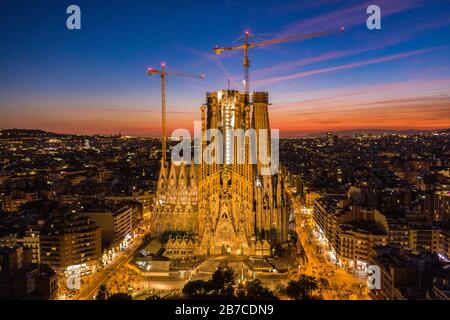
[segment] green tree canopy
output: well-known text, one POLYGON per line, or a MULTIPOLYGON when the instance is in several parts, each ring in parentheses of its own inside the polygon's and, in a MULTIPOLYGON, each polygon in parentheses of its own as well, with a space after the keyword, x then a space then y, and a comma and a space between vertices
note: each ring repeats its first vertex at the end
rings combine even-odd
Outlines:
POLYGON ((108 300, 132 300, 132 296, 126 293, 115 293, 117 294, 113 294, 108 297, 108 300))
POLYGON ((99 289, 96 295, 96 300, 107 300, 109 295, 109 292, 105 284, 102 284, 99 288, 99 289))
POLYGON ((205 290, 206 282, 202 280, 193 280, 188 282, 187 282, 185 286, 183 287, 182 292, 185 297, 191 299, 204 297, 206 293, 205 290))
POLYGON ((291 299, 302 300, 306 300, 311 299, 313 291, 318 290, 318 281, 313 277, 305 275, 301 275, 299 279, 295 281, 296 280, 291 280, 288 284, 286 289, 286 293, 291 299))
POLYGON ((192 280, 187 283, 182 290, 183 296, 188 299, 261 299, 276 299, 274 293, 261 285, 261 281, 257 279, 255 280, 249 281, 244 285, 240 284, 237 288, 236 283, 236 277, 233 269, 226 267, 219 267, 213 274, 211 279, 207 281, 201 280, 192 280))
POLYGON ((254 300, 275 300, 277 299, 273 292, 267 288, 263 287, 261 283, 261 280, 257 279, 253 279, 255 280, 249 281, 247 282, 245 288, 245 296, 241 296, 240 298, 254 300))

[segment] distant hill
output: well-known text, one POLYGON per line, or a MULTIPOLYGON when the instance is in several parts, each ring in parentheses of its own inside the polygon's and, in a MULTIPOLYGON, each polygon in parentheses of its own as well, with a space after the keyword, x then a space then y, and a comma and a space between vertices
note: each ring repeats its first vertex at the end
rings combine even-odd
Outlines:
MULTIPOLYGON (((386 135, 395 134, 410 135, 431 132, 450 133, 450 127, 449 129, 427 130, 401 130, 379 129, 355 129, 339 131, 332 131, 332 134, 340 136, 354 136, 357 134, 361 134, 386 135)), ((80 136, 75 134, 60 134, 37 129, 19 129, 15 128, 11 129, 0 129, 0 138, 12 138, 41 137, 51 137, 74 136, 80 136)), ((298 137, 305 138, 326 137, 328 132, 319 132, 315 133, 310 133, 305 135, 297 136, 298 137)))
MULTIPOLYGON (((335 135, 340 136, 354 136, 357 134, 362 134, 366 135, 370 134, 375 135, 389 135, 393 134, 406 135, 410 135, 426 133, 431 132, 437 132, 450 133, 450 129, 426 130, 416 130, 412 129, 408 130, 402 130, 380 129, 353 129, 349 130, 337 131, 331 132, 335 135)), ((328 132, 319 132, 317 133, 311 133, 304 136, 309 138, 318 137, 326 137, 328 132)))
POLYGON ((16 128, 12 129, 0 129, 0 137, 8 137, 12 138, 17 137, 17 138, 22 137, 53 137, 60 136, 60 135, 55 133, 49 132, 43 130, 35 129, 19 129, 16 128))
POLYGON ((120 133, 117 135, 90 135, 84 134, 62 133, 56 133, 38 129, 20 129, 16 128, 10 129, 6 129, 0 128, 0 138, 31 138, 35 137, 50 138, 73 137, 105 136, 114 137, 121 137, 120 133))

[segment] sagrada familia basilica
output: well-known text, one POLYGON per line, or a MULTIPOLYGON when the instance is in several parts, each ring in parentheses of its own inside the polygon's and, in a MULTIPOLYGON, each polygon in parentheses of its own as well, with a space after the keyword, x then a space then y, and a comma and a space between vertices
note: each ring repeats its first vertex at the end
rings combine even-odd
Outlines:
POLYGON ((151 224, 154 234, 165 234, 168 239, 165 245, 165 255, 173 259, 204 255, 216 256, 221 255, 270 256, 275 248, 287 242, 288 234, 288 217, 291 211, 285 191, 283 169, 278 167, 274 170, 268 170, 268 163, 261 158, 261 152, 252 152, 252 143, 270 157, 272 149, 268 110, 268 92, 253 92, 251 109, 248 95, 234 90, 223 90, 207 94, 206 104, 201 107, 201 119, 202 133, 199 145, 200 159, 199 164, 192 161, 162 161, 151 219, 151 224), (248 134, 241 136, 227 134, 238 129, 243 132, 256 132, 255 140, 248 134), (222 161, 206 161, 202 155, 209 152, 214 160, 222 161), (215 130, 221 135, 210 135, 215 130))

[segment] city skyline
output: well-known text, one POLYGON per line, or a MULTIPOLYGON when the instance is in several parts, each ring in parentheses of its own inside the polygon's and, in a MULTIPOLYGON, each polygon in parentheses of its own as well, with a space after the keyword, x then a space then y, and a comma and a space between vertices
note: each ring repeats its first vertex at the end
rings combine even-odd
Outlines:
POLYGON ((437 0, 352 0, 278 1, 260 0, 136 1, 112 0, 43 1, 11 0, 0 3, 0 169, 0 300, 140 300, 156 306, 154 313, 176 318, 188 316, 217 317, 230 316, 293 316, 278 300, 313 302, 331 300, 450 300, 450 41, 450 3, 437 0))
POLYGON ((170 79, 167 86, 168 106, 168 134, 176 128, 192 129, 194 120, 198 120, 199 108, 204 102, 204 92, 227 87, 228 78, 232 89, 242 89, 242 52, 229 52, 217 57, 212 51, 213 45, 228 45, 244 31, 269 34, 265 38, 330 30, 344 24, 345 33, 322 38, 282 44, 256 49, 251 52, 250 82, 253 90, 271 92, 271 127, 280 129, 280 136, 301 136, 316 132, 358 129, 425 130, 449 128, 450 48, 445 38, 450 28, 449 5, 436 1, 377 1, 381 9, 382 30, 367 30, 366 23, 368 2, 352 1, 335 2, 323 0, 308 4, 295 1, 284 3, 241 1, 182 3, 147 3, 140 1, 131 8, 123 1, 113 1, 109 3, 78 1, 82 14, 82 29, 71 31, 65 27, 67 3, 44 3, 36 4, 20 1, 3 5, 1 12, 2 27, 0 33, 4 43, 1 48, 0 69, 5 83, 0 90, 1 128, 41 129, 59 133, 92 134, 122 134, 140 136, 159 136, 161 131, 160 116, 160 85, 157 79, 147 78, 146 67, 157 67, 163 60, 170 70, 206 75, 206 80, 170 79))

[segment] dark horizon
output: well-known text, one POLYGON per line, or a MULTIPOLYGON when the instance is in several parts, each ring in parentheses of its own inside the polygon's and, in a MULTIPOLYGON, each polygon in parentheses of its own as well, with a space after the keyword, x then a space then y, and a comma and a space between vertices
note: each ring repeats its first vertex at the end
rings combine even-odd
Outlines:
POLYGON ((212 49, 214 45, 228 46, 246 30, 259 35, 251 41, 337 29, 345 25, 345 32, 323 37, 256 48, 250 52, 250 84, 252 90, 269 92, 271 126, 292 135, 302 135, 315 132, 370 128, 413 129, 435 129, 449 126, 450 94, 450 47, 444 36, 450 32, 450 3, 415 0, 377 1, 381 10, 381 30, 369 30, 366 25, 368 1, 352 0, 340 1, 324 0, 311 3, 292 1, 277 3, 270 1, 203 1, 191 3, 177 1, 159 2, 135 1, 133 6, 122 0, 109 1, 107 7, 100 1, 77 0, 82 13, 81 30, 67 30, 66 25, 68 1, 42 1, 38 2, 20 1, 2 1, 0 13, 2 46, 0 50, 0 67, 3 83, 0 89, 0 127, 42 128, 49 131, 89 134, 112 134, 119 131, 126 135, 157 136, 161 131, 160 111, 161 107, 160 85, 158 77, 148 77, 146 70, 165 62, 169 71, 207 75, 205 80, 172 77, 167 84, 168 133, 177 128, 192 128, 192 122, 200 117, 199 108, 204 102, 205 93, 225 87, 229 79, 231 89, 242 89, 242 52, 234 51, 216 55, 212 49), (24 21, 32 21, 33 28, 28 28, 24 21))
MULTIPOLYGON (((381 134, 390 135, 401 134, 410 135, 434 132, 445 132, 450 131, 450 126, 449 128, 427 129, 406 129, 398 130, 390 128, 359 128, 336 131, 325 131, 310 133, 305 133, 302 135, 287 135, 280 131, 280 138, 317 138, 326 136, 327 133, 331 133, 335 135, 346 137, 358 134, 381 134)), ((0 132, 3 131, 13 130, 22 131, 40 131, 48 134, 61 135, 90 136, 114 136, 118 135, 127 136, 135 138, 161 138, 160 134, 152 135, 130 135, 119 132, 108 134, 97 133, 93 134, 88 134, 64 132, 59 132, 49 131, 37 128, 0 128, 0 132)), ((193 134, 192 129, 190 134, 193 134)))

